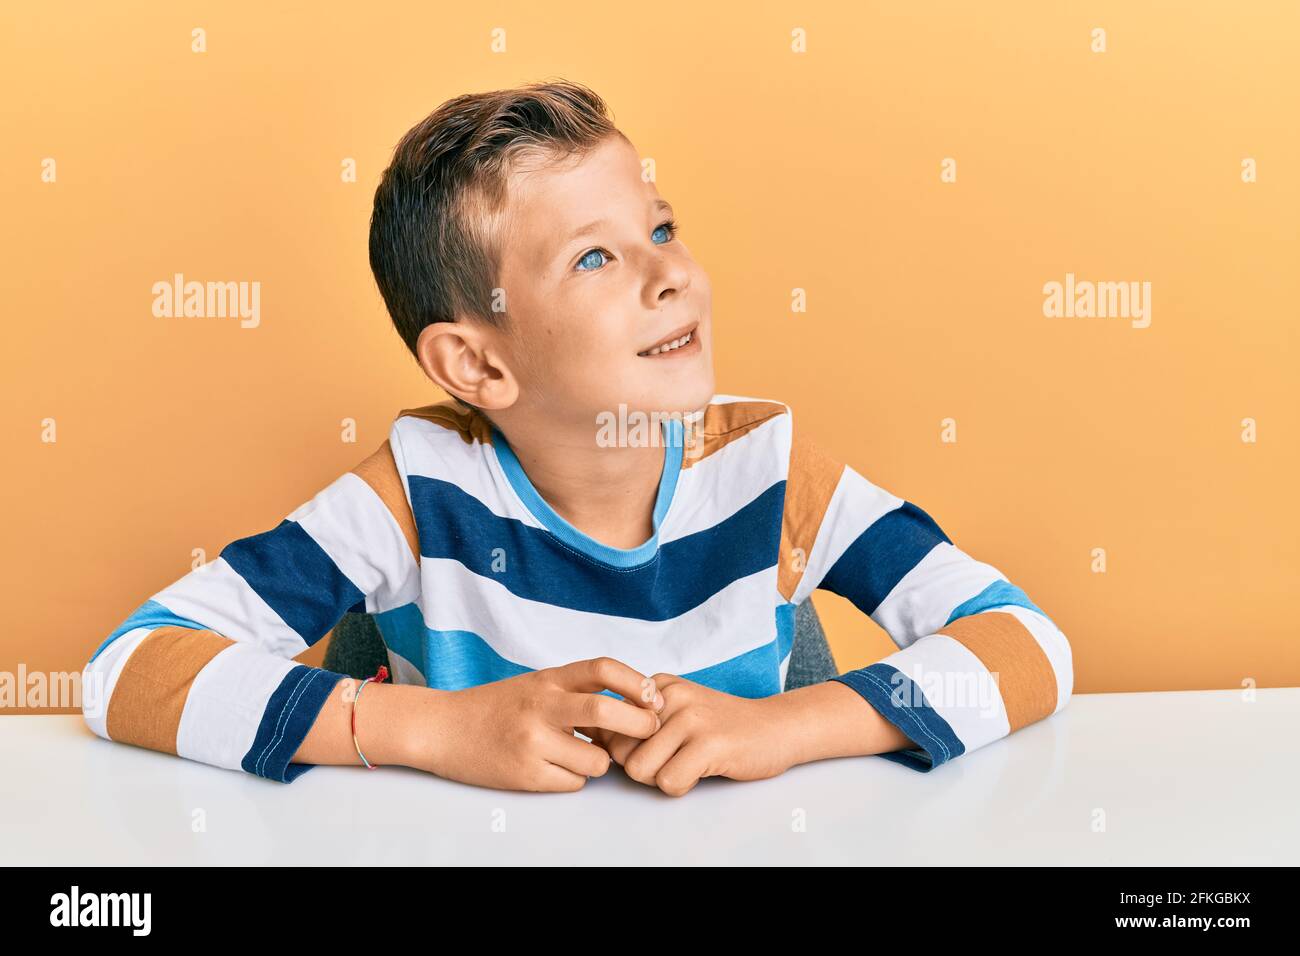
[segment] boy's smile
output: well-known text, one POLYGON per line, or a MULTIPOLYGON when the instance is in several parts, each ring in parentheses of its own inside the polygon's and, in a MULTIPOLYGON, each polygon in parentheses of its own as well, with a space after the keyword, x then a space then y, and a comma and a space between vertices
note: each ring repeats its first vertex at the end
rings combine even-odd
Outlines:
POLYGON ((698 329, 698 323, 693 323, 688 328, 680 329, 661 340, 647 350, 637 353, 643 357, 664 357, 685 355, 700 351, 699 338, 696 333, 698 329))

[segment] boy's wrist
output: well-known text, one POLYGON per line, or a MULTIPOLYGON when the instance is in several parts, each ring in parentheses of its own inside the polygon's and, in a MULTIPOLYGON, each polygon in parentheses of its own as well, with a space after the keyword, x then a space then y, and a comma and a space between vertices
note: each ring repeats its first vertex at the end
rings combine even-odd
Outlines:
POLYGON ((777 731, 793 765, 836 757, 871 755, 915 746, 904 734, 851 688, 838 681, 829 680, 766 698, 773 704, 777 719, 777 731))
POLYGON ((825 747, 823 721, 818 714, 817 700, 802 692, 808 689, 804 688, 797 691, 785 692, 762 699, 761 704, 771 712, 772 719, 770 724, 774 748, 781 753, 781 761, 788 768, 823 758, 825 747))
POLYGON ((367 760, 376 766, 400 765, 437 773, 438 709, 449 692, 415 685, 386 683, 367 685, 361 700, 357 701, 357 740, 367 760))

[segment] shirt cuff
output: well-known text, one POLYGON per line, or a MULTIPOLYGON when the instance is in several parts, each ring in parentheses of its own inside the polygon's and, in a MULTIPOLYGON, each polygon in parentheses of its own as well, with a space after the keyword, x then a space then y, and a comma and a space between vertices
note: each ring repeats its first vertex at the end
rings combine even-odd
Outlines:
POLYGON ((290 783, 315 764, 290 763, 314 723, 334 687, 346 675, 307 665, 297 665, 286 675, 268 701, 252 745, 241 762, 242 770, 284 783, 290 783))
POLYGON ((917 744, 916 748, 881 753, 876 755, 922 772, 929 772, 965 752, 965 747, 949 725, 928 702, 919 686, 900 671, 888 664, 878 662, 865 668, 854 670, 830 679, 844 683, 858 693, 882 715, 917 744))

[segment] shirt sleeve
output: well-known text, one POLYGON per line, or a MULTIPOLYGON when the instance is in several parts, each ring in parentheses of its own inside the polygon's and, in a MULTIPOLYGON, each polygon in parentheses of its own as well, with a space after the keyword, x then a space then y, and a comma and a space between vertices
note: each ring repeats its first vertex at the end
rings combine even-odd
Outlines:
POLYGON ((83 670, 82 711, 88 727, 99 736, 289 783, 312 766, 290 762, 342 674, 294 662, 293 658, 326 636, 346 611, 394 607, 416 599, 419 585, 417 536, 393 447, 397 432, 377 450, 270 529, 229 543, 218 555, 146 600, 102 642, 83 670))
POLYGON ((998 569, 960 550, 925 510, 886 491, 796 434, 792 439, 779 580, 786 598, 799 605, 818 587, 847 598, 885 630, 899 649, 877 663, 831 678, 848 685, 917 744, 917 748, 879 754, 924 773, 1063 709, 1072 691, 1072 656, 1069 642, 1056 624, 998 569))

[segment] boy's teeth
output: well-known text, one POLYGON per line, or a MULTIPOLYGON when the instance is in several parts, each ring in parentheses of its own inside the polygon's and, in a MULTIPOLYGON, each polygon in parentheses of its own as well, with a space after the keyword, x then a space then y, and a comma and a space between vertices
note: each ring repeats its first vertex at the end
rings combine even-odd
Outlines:
POLYGON ((678 348, 690 342, 693 332, 692 332, 661 346, 657 346, 646 353, 648 355, 655 355, 678 348))

